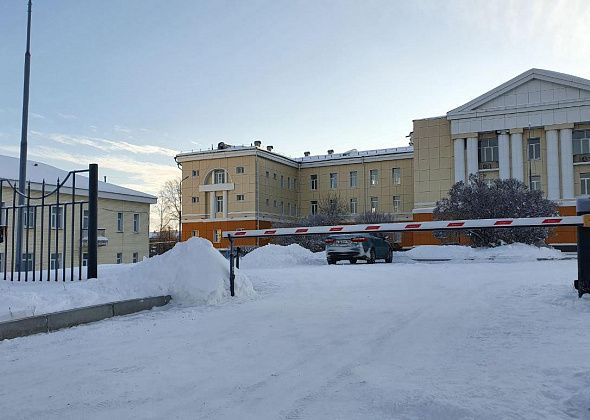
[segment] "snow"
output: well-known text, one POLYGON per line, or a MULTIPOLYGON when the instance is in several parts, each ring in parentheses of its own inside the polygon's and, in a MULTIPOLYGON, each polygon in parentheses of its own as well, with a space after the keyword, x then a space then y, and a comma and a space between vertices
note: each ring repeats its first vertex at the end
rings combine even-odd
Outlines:
POLYGON ((289 267, 295 265, 318 265, 327 264, 325 253, 323 252, 314 253, 307 249, 297 244, 293 244, 285 246, 271 244, 256 249, 244 256, 241 262, 241 268, 268 268, 289 267))
POLYGON ((523 261, 527 261, 543 259, 560 259, 571 258, 570 256, 556 249, 545 247, 537 247, 519 243, 489 248, 473 248, 465 246, 446 245, 448 246, 427 245, 419 246, 398 255, 407 257, 417 260, 490 260, 515 259, 523 261))
MULTIPOLYGON (((166 253, 135 264, 115 265, 99 265, 98 279, 78 281, 54 282, 20 282, 0 281, 0 321, 85 306, 127 299, 166 295, 171 295, 175 303, 183 305, 208 305, 217 304, 228 297, 229 283, 229 263, 212 245, 209 241, 199 238, 192 238, 186 242, 178 243, 173 249, 166 253)), ((236 292, 240 297, 247 298, 255 294, 251 283, 245 274, 237 273, 235 282, 236 292)))
MULTIPOLYGON (((590 298, 578 299, 571 282, 577 277, 576 260, 521 260, 518 247, 513 247, 512 259, 490 260, 342 265, 283 264, 276 268, 245 267, 240 272, 251 280, 258 294, 255 299, 222 299, 217 305, 169 305, 163 308, 55 332, 0 342, 3 387, 0 391, 0 410, 7 418, 71 418, 320 419, 496 419, 501 418, 538 419, 590 418, 590 369, 588 365, 590 298)), ((276 259, 282 251, 286 261, 294 249, 270 248, 276 259)), ((141 272, 151 275, 147 266, 141 272)))

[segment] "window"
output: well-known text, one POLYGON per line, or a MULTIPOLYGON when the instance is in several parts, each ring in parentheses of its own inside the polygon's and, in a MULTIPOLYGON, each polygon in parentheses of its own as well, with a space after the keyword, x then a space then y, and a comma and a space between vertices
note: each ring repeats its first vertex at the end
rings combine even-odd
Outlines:
POLYGON ((492 138, 488 139, 483 139, 478 142, 479 148, 479 156, 480 162, 498 162, 499 158, 498 159, 499 154, 498 149, 498 142, 497 138, 492 138))
POLYGON ((337 207, 337 200, 335 199, 329 199, 329 208, 331 212, 335 212, 337 207))
POLYGON ((310 214, 312 215, 316 215, 318 211, 318 202, 316 201, 311 201, 310 210, 310 214))
POLYGON ((540 176, 531 176, 530 181, 530 190, 533 191, 537 190, 541 190, 541 180, 540 176))
POLYGON ((376 169, 372 169, 374 170, 370 170, 370 185, 373 186, 378 185, 379 181, 379 171, 376 169))
POLYGON ((199 171, 197 170, 192 170, 192 176, 195 177, 199 176, 199 171))
POLYGON ((22 254, 21 267, 21 271, 32 271, 33 269, 33 261, 34 263, 33 257, 33 253, 24 253, 22 254))
POLYGON ((194 196, 192 198, 192 203, 194 204, 199 202, 199 198, 200 197, 194 196))
POLYGON ((222 169, 218 169, 214 170, 214 183, 217 184, 221 184, 225 183, 225 171, 222 169))
POLYGON ((277 206, 277 201, 275 200, 273 200, 273 207, 276 208, 277 206))
POLYGON ((354 215, 355 214, 357 214, 357 199, 355 198, 351 198, 350 201, 350 213, 354 215))
POLYGON ((83 253, 82 256, 82 265, 83 267, 87 267, 88 263, 88 253, 83 253))
POLYGON ((140 215, 137 213, 136 212, 133 216, 133 232, 138 233, 140 229, 140 215))
POLYGON ((318 178, 317 174, 315 174, 310 176, 311 190, 317 190, 318 188, 318 178))
POLYGON ((192 236, 195 237, 199 237, 199 230, 193 230, 192 232, 192 236))
POLYGON ((122 264, 123 260, 123 254, 120 252, 116 254, 116 264, 122 264))
POLYGON ((222 213, 224 210, 223 196, 216 196, 216 212, 218 213, 222 213))
POLYGON ((284 205, 283 201, 280 201, 279 205, 280 209, 280 211, 281 215, 284 215, 284 205))
POLYGON ((132 263, 137 263, 139 259, 138 254, 138 252, 134 252, 132 255, 132 263))
POLYGON ((36 215, 35 207, 31 207, 27 208, 23 209, 23 226, 26 228, 34 228, 35 226, 35 213, 36 215))
POLYGON ((289 189, 293 188, 291 186, 291 178, 289 177, 287 177, 287 188, 289 189))
POLYGON ((217 229, 215 230, 214 231, 214 238, 213 238, 215 243, 220 243, 222 238, 222 231, 221 229, 217 229))
POLYGON ((590 173, 581 173, 580 175, 581 189, 581 194, 584 195, 589 195, 590 193, 590 173))
POLYGON ((273 179, 276 180, 277 178, 277 174, 275 173, 273 173, 273 179))
POLYGON ((287 213, 285 214, 289 215, 293 215, 291 213, 291 203, 287 203, 287 213))
POLYGON ((51 270, 60 269, 62 268, 62 254, 60 253, 53 253, 51 254, 50 263, 50 268, 51 270))
POLYGON ((528 141, 528 156, 529 160, 540 160, 541 158, 541 151, 540 138, 530 138, 528 141))
POLYGON ((371 213, 376 213, 378 210, 378 197, 371 197, 370 200, 371 209, 371 213))
POLYGON ((296 189, 297 189, 297 178, 294 178, 293 181, 293 188, 296 189))
POLYGON ((244 167, 240 166, 239 166, 237 167, 236 168, 236 174, 243 174, 244 172, 244 167))
POLYGON ((124 223, 123 214, 122 212, 118 212, 117 215, 117 231, 119 232, 123 232, 124 223))
POLYGON ((294 204, 292 208, 292 214, 293 216, 297 216, 297 204, 294 204))
POLYGON ((242 194, 238 194, 236 197, 237 201, 243 201, 245 200, 245 196, 242 194))
POLYGON ((358 177, 358 172, 356 171, 352 171, 349 173, 350 177, 350 187, 353 188, 357 187, 358 177))
POLYGON ((270 206, 268 197, 265 201, 266 206, 269 207, 270 206))
POLYGON ((590 130, 574 130, 572 134, 572 140, 573 154, 576 155, 582 154, 586 154, 590 153, 590 130))
POLYGON ((393 212, 395 213, 399 213, 401 210, 401 201, 400 196, 393 196, 393 212))
POLYGON ((84 209, 83 211, 82 228, 84 229, 88 229, 89 219, 89 211, 88 209, 84 209))
POLYGON ((338 185, 338 174, 336 173, 330 173, 330 188, 332 189, 336 189, 338 185))
POLYGON ((51 209, 51 222, 50 224, 52 229, 61 229, 63 226, 63 207, 52 206, 51 209))
POLYGON ((265 171, 265 174, 266 178, 269 178, 269 174, 270 176, 269 171, 265 171))
POLYGON ((284 188, 284 177, 282 174, 280 177, 280 187, 283 188, 284 188))
POLYGON ((398 185, 402 184, 401 183, 401 168, 392 168, 392 180, 393 184, 398 185))

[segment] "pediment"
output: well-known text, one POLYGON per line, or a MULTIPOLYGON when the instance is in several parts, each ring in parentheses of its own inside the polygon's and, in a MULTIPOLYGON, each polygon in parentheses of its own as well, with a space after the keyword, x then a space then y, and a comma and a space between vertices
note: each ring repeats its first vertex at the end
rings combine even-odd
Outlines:
POLYGON ((449 119, 461 118, 470 114, 488 113, 525 110, 535 107, 550 107, 560 104, 590 101, 590 80, 546 70, 532 69, 465 104, 451 111, 447 115, 449 119))

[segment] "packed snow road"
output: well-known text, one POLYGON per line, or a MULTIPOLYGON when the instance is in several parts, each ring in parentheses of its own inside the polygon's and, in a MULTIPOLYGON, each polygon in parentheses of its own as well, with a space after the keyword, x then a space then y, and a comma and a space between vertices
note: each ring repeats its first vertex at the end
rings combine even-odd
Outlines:
POLYGON ((290 264, 288 268, 254 268, 258 264, 243 265, 258 294, 253 298, 227 300, 213 306, 170 307, 53 333, 0 342, 1 371, 0 410, 3 418, 63 418, 314 419, 407 419, 590 418, 590 299, 578 299, 570 284, 576 276, 576 261, 466 262, 321 266, 319 259, 304 265, 290 264))

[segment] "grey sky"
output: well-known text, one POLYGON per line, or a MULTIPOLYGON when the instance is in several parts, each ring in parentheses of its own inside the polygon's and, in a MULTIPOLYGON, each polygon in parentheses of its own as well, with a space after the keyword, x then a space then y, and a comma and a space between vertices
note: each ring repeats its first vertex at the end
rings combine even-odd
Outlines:
MULTIPOLYGON (((176 173, 172 158, 175 151, 206 148, 220 141, 246 145, 258 138, 286 155, 299 156, 307 149, 314 153, 406 145, 413 119, 441 115, 533 66, 590 78, 590 2, 585 0, 539 1, 274 1, 34 0, 33 13, 30 157, 68 169, 78 168, 93 159, 113 182, 154 193, 162 181, 176 173)), ((26 14, 26 1, 0 1, 0 153, 18 156, 26 14)))

